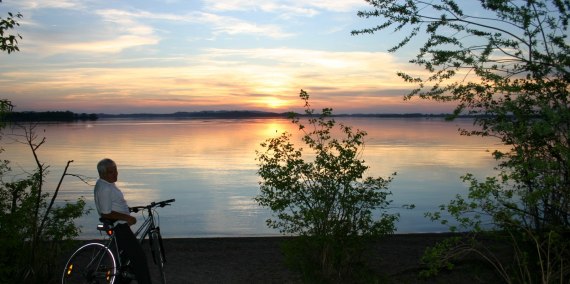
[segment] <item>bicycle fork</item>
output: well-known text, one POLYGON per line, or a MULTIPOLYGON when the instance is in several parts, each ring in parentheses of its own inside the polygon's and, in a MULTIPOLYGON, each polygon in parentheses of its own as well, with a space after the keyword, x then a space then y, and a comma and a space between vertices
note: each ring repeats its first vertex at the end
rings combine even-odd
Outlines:
POLYGON ((151 247, 151 251, 154 264, 157 264, 157 260, 161 260, 162 258, 162 263, 166 263, 166 259, 163 245, 163 241, 160 232, 160 228, 157 226, 150 231, 148 235, 149 237, 149 243, 151 247), (154 245, 159 246, 154 248, 153 247, 154 245), (161 255, 156 255, 156 254, 160 254, 161 255))

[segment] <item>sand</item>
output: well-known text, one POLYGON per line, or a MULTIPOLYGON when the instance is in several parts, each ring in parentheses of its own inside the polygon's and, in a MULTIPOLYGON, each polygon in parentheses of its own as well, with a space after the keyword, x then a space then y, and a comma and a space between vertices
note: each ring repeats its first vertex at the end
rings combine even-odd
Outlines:
MULTIPOLYGON (((234 238, 200 238, 166 239, 164 243, 167 256, 167 262, 165 267, 168 283, 302 283, 300 275, 288 269, 284 263, 284 258, 280 249, 280 244, 285 237, 238 237, 234 238)), ((418 278, 418 273, 422 268, 420 260, 425 248, 445 238, 446 234, 403 234, 389 236, 385 239, 371 245, 368 254, 367 260, 370 268, 379 276, 384 283, 497 283, 498 279, 496 275, 489 266, 475 259, 468 258, 459 264, 454 271, 442 273, 439 277, 425 280, 418 278)), ((153 277, 159 274, 149 255, 149 262, 153 277)), ((156 279, 153 283, 160 283, 156 279)))

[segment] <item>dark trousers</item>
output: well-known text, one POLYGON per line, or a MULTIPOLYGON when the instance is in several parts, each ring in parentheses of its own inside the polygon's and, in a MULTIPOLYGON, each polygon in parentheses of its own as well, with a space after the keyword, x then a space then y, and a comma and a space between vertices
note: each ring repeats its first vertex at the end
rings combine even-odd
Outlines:
POLYGON ((147 261, 146 256, 140 244, 131 230, 128 224, 117 224, 114 229, 115 234, 120 250, 123 250, 126 257, 130 260, 132 265, 133 271, 139 284, 150 284, 151 282, 148 265, 147 261))

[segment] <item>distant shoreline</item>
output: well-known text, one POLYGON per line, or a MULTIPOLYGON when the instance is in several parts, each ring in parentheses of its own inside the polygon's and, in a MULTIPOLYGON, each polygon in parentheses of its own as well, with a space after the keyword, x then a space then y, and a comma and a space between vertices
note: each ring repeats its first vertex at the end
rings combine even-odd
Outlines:
MULTIPOLYGON (((167 114, 152 114, 146 113, 124 114, 97 114, 99 118, 103 119, 114 118, 138 118, 142 119, 163 118, 174 118, 178 119, 187 118, 230 118, 234 119, 245 118, 288 118, 293 115, 301 117, 308 116, 303 114, 287 112, 279 113, 255 111, 200 111, 198 112, 179 112, 167 114)), ((449 116, 449 114, 433 114, 411 113, 394 114, 333 114, 332 117, 369 117, 392 118, 444 118, 449 116)))
MULTIPOLYGON (((288 112, 277 113, 273 112, 253 111, 208 111, 186 112, 164 113, 160 114, 150 113, 114 114, 98 113, 85 114, 87 113, 75 113, 68 111, 54 111, 38 112, 28 111, 26 112, 13 112, 6 114, 3 120, 15 122, 24 121, 51 122, 95 121, 101 119, 229 119, 282 118, 287 119, 293 116, 300 117, 307 117, 310 115, 288 112)), ((434 118, 447 119, 453 116, 445 113, 435 114, 413 113, 357 113, 355 114, 334 114, 330 117, 337 118, 424 118, 429 119, 434 118)), ((458 115, 452 118, 468 118, 485 117, 481 115, 458 115)), ((314 118, 319 114, 313 114, 314 118)))

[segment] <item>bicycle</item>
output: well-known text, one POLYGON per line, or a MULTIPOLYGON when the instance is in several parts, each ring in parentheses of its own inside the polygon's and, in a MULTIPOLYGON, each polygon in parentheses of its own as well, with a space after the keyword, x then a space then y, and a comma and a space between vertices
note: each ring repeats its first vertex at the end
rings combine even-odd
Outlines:
MULTIPOLYGON (((73 253, 67 262, 62 277, 62 284, 75 283, 106 283, 110 284, 117 283, 129 282, 134 279, 134 275, 130 272, 129 261, 125 261, 118 246, 113 230, 113 225, 114 221, 101 218, 102 224, 98 224, 97 230, 105 232, 108 238, 104 243, 95 242, 86 244, 82 246, 73 253)), ((166 284, 166 279, 164 271, 164 265, 166 261, 165 253, 158 223, 154 218, 158 215, 154 208, 159 207, 164 207, 175 201, 175 198, 158 202, 153 202, 148 205, 131 207, 128 209, 136 214, 139 210, 143 212, 144 222, 135 233, 140 244, 148 235, 152 256, 153 262, 157 265, 160 272, 161 283, 166 284)))

